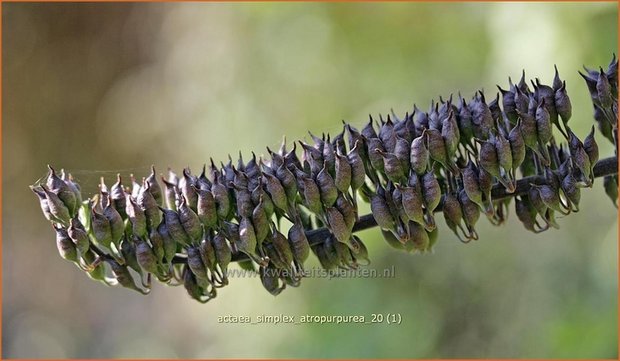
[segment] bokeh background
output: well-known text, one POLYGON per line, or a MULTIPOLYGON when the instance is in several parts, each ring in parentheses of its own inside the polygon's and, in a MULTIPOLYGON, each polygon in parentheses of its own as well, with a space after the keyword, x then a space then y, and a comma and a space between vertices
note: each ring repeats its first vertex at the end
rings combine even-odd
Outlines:
MULTIPOLYGON (((528 77, 551 83, 555 63, 567 82, 575 113, 570 123, 581 138, 593 123, 586 86, 576 73, 582 64, 605 66, 617 48, 617 5, 613 3, 339 4, 222 4, 212 3, 160 4, 3 4, 3 278, 2 341, 4 358, 227 357, 392 357, 617 358, 617 214, 599 183, 582 193, 582 211, 559 221, 561 229, 534 236, 523 229, 513 213, 504 228, 494 228, 483 218, 479 224, 480 241, 464 246, 440 223, 440 238, 433 254, 412 256, 388 248, 377 230, 363 232, 375 269, 395 266, 396 277, 389 279, 305 279, 299 289, 288 289, 276 298, 265 292, 257 279, 236 279, 206 306, 192 301, 182 288, 155 287, 149 297, 95 283, 57 254, 53 232, 40 213, 39 204, 27 187, 45 174, 47 162, 73 172, 87 194, 94 193, 99 176, 113 177, 116 172, 147 175, 149 166, 198 169, 210 157, 223 161, 229 153, 264 152, 265 146, 278 146, 282 136, 296 140, 312 132, 339 132, 342 118, 361 126, 370 114, 408 111, 414 102, 425 108, 433 97, 459 92, 468 97, 482 87, 490 94, 526 69, 528 77), (402 325, 256 325, 218 324, 217 316, 274 314, 323 315, 401 313, 402 325)), ((612 147, 599 136, 602 157, 613 154, 612 147)))

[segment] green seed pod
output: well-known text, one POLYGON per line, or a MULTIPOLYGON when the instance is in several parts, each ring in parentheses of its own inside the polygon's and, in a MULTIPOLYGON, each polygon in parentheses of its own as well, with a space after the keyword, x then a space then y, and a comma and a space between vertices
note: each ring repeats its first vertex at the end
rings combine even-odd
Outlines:
POLYGON ((293 202, 296 198, 298 189, 297 184, 295 177, 291 171, 282 165, 276 171, 276 176, 281 183, 285 191, 287 198, 289 202, 293 202))
POLYGON ((372 196, 370 205, 373 216, 378 225, 383 229, 390 230, 395 227, 395 221, 391 214, 385 198, 377 194, 372 196))
POLYGON ((592 186, 592 166, 590 163, 589 158, 585 151, 583 147, 579 147, 576 151, 573 156, 573 162, 575 166, 579 169, 582 175, 582 181, 588 186, 592 186))
POLYGON ((56 234, 56 243, 60 256, 66 260, 73 262, 78 262, 78 258, 77 249, 75 245, 67 233, 66 230, 60 227, 54 227, 56 234))
POLYGON ((386 241, 392 248, 400 250, 404 250, 406 248, 392 232, 387 230, 381 229, 381 234, 382 232, 383 237, 386 241))
POLYGON ((262 197, 261 196, 259 203, 254 209, 251 216, 254 229, 255 229, 257 241, 259 247, 269 234, 270 228, 270 222, 265 211, 262 197))
POLYGON ((71 218, 76 215, 78 208, 77 200, 75 194, 67 184, 59 177, 57 175, 54 169, 49 165, 48 166, 49 172, 46 184, 49 191, 57 196, 67 209, 69 214, 71 218))
POLYGON ((146 220, 146 216, 142 208, 137 204, 135 202, 131 196, 127 194, 126 209, 126 213, 132 225, 132 231, 134 235, 142 237, 142 236, 146 236, 147 232, 146 220))
POLYGON ((111 267, 112 272, 117 282, 122 286, 129 289, 139 292, 143 294, 147 294, 149 292, 144 291, 137 287, 132 276, 128 270, 127 266, 121 265, 117 262, 113 260, 106 260, 111 267))
POLYGON ((149 191, 152 195, 156 201, 158 205, 163 205, 163 199, 161 187, 157 181, 155 168, 156 167, 152 166, 150 175, 146 178, 146 182, 148 183, 149 187, 149 191))
POLYGON ((508 138, 509 143, 512 157, 512 170, 516 171, 523 162, 525 158, 526 152, 525 143, 522 135, 521 124, 521 120, 518 120, 516 125, 510 132, 508 138))
POLYGON ((111 241, 120 249, 120 241, 124 234, 125 229, 125 225, 119 213, 112 205, 113 203, 110 197, 108 204, 103 210, 103 214, 108 221, 110 225, 111 235, 111 241))
POLYGON ((225 238, 221 233, 217 233, 212 239, 211 242, 215 251, 215 254, 217 262, 224 275, 226 275, 228 266, 232 259, 232 252, 225 238))
POLYGON ((176 196, 178 192, 178 187, 177 189, 176 183, 171 183, 166 180, 162 178, 162 182, 164 183, 165 188, 164 192, 165 198, 165 206, 169 209, 175 211, 177 210, 176 203, 176 196))
POLYGON ((380 151, 385 151, 385 147, 379 138, 367 138, 367 148, 369 160, 373 169, 380 172, 384 172, 384 163, 383 158, 379 152, 380 151))
POLYGON ((380 150, 377 150, 383 158, 384 164, 384 169, 385 173, 389 180, 395 183, 403 181, 406 177, 405 169, 403 168, 401 163, 399 159, 395 155, 391 153, 386 153, 380 150))
POLYGON ((163 260, 165 256, 165 247, 164 240, 160 233, 159 233, 157 229, 150 230, 149 238, 156 260, 158 264, 163 264, 163 260))
POLYGON ((512 152, 509 140, 502 135, 498 134, 495 139, 495 144, 499 165, 507 172, 513 169, 512 152))
POLYGON ((334 180, 328 172, 324 165, 322 169, 318 174, 316 178, 316 182, 318 186, 320 193, 320 197, 323 204, 327 207, 331 207, 335 202, 338 196, 338 190, 336 187, 334 180))
POLYGON ((441 191, 440 186, 437 180, 432 172, 427 172, 422 178, 421 187, 424 203, 428 211, 432 213, 437 207, 441 199, 441 191))
POLYGON ((423 251, 429 249, 430 240, 428 234, 423 226, 417 223, 413 222, 409 222, 409 226, 410 242, 412 242, 414 250, 423 251))
POLYGON ((340 191, 344 193, 348 192, 348 190, 351 184, 352 172, 351 167, 348 161, 347 157, 337 152, 335 160, 335 175, 334 180, 336 188, 340 191))
POLYGON ((198 243, 202 240, 203 230, 200 221, 196 213, 188 206, 187 201, 183 195, 179 208, 178 214, 179 220, 182 226, 186 233, 189 237, 192 243, 198 243))
POLYGON ((527 113, 519 113, 521 121, 521 132, 525 145, 532 150, 537 151, 538 141, 538 135, 537 126, 535 118, 527 113))
POLYGON ((94 208, 91 208, 91 228, 92 234, 96 241, 100 244, 104 246, 109 248, 112 241, 112 236, 110 223, 106 217, 100 213, 96 212, 94 208))
POLYGON ((227 220, 229 215, 231 211, 231 201, 229 193, 227 189, 224 185, 219 182, 219 179, 215 179, 211 190, 215 199, 217 212, 219 219, 223 220, 227 220))
POLYGON ((309 255, 310 249, 309 243, 306 236, 302 224, 294 223, 291 227, 288 232, 288 240, 294 259, 300 266, 305 262, 309 255))
POLYGON ((174 242, 186 246, 192 242, 190 238, 182 224, 178 213, 177 212, 165 209, 162 208, 163 216, 167 231, 174 242))
POLYGON ((415 187, 408 186, 400 188, 402 203, 402 207, 408 219, 424 226, 423 201, 420 188, 417 182, 415 187))
POLYGON ((550 118, 550 114, 545 106, 546 105, 544 98, 539 104, 536 109, 536 113, 535 117, 536 121, 538 138, 541 145, 547 144, 551 140, 552 136, 552 127, 550 118))
POLYGON ((87 232, 84 229, 78 218, 74 218, 70 220, 70 226, 67 231, 68 235, 71 239, 79 251, 81 255, 83 255, 88 252, 90 244, 87 232))
POLYGON ((134 240, 136 254, 136 258, 138 263, 143 270, 149 273, 158 274, 158 267, 157 258, 148 243, 143 239, 137 236, 134 240))
POLYGON ((239 237, 237 245, 238 250, 248 255, 248 256, 255 257, 255 252, 257 244, 256 236, 255 231, 251 222, 249 218, 243 217, 239 224, 239 237))
POLYGON ((275 268, 268 266, 267 268, 261 267, 259 269, 259 273, 262 285, 269 293, 275 296, 279 295, 285 288, 286 284, 284 283, 280 286, 280 280, 276 275, 277 271, 275 268))
POLYGON ((204 263, 201 255, 200 248, 196 246, 189 246, 187 249, 187 263, 189 267, 192 272, 198 279, 207 280, 209 279, 208 272, 205 263, 204 263))
POLYGON ((460 140, 460 134, 456 118, 452 110, 450 110, 449 114, 443 121, 441 132, 441 135, 444 141, 445 146, 447 155, 448 158, 452 158, 455 154, 460 140))
POLYGON ((63 224, 67 224, 71 218, 70 214, 68 209, 58 196, 53 192, 49 190, 43 185, 41 185, 41 189, 42 189, 46 197, 47 205, 49 208, 49 213, 55 221, 57 221, 63 224))
POLYGON ((338 197, 336 201, 336 207, 340 213, 341 213, 349 231, 352 231, 354 226, 357 219, 357 211, 355 205, 345 198, 342 192, 338 197))
POLYGON ((611 200, 614 205, 617 209, 618 189, 618 180, 617 176, 605 176, 604 179, 604 185, 605 191, 608 196, 611 200))
POLYGON ((208 190, 198 189, 195 188, 196 193, 198 194, 197 209, 197 214, 200 221, 205 227, 207 230, 212 229, 217 226, 218 218, 216 204, 215 199, 212 192, 208 190))
POLYGON ((146 219, 146 223, 148 230, 153 229, 157 227, 161 221, 161 215, 158 208, 158 204, 154 197, 150 191, 150 185, 144 180, 143 186, 138 193, 138 198, 137 196, 136 202, 144 212, 146 219))
POLYGON ((363 149, 363 144, 361 140, 356 140, 353 147, 347 155, 347 158, 351 168, 351 187, 354 191, 360 188, 365 184, 366 174, 364 163, 362 159, 361 153, 363 149))
POLYGON ((597 143, 594 137, 595 129, 593 125, 590 132, 586 137, 583 142, 583 147, 585 151, 588 156, 590 163, 592 167, 598 162, 599 156, 599 151, 597 143))
POLYGON ((330 207, 326 209, 327 219, 329 226, 330 230, 339 242, 347 243, 351 235, 349 228, 346 223, 342 214, 334 207, 330 207))
POLYGON ((170 263, 176 254, 177 248, 177 244, 171 236, 166 225, 165 220, 163 220, 160 224, 157 229, 157 231, 161 237, 163 242, 164 254, 164 258, 168 264, 170 263))
POLYGON ((429 164, 429 160, 430 154, 426 144, 427 137, 423 134, 413 140, 411 145, 410 152, 410 163, 412 168, 418 175, 422 175, 427 171, 429 164))
POLYGON ((263 178, 266 189, 270 196, 275 206, 280 209, 284 211, 288 211, 288 200, 287 195, 282 185, 279 180, 275 176, 265 173, 265 175, 263 178))

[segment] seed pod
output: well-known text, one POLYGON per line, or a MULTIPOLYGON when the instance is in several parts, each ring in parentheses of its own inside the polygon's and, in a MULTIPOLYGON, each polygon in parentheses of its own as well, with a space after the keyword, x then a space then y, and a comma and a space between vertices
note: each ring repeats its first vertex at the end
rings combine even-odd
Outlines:
POLYGON ((167 231, 174 242, 186 246, 190 244, 191 240, 185 229, 182 224, 178 213, 177 212, 161 208, 167 231))
POLYGON ((164 183, 165 188, 164 192, 165 198, 165 206, 169 209, 175 211, 177 210, 176 203, 176 196, 178 192, 177 188, 176 183, 171 183, 162 178, 162 182, 164 183))
POLYGON ((211 191, 212 191, 214 199, 215 199, 217 212, 219 219, 224 220, 228 219, 228 217, 231 211, 231 203, 230 196, 227 189, 224 185, 220 183, 218 177, 214 181, 211 191))
POLYGON ((509 132, 508 139, 511 151, 512 159, 512 168, 515 172, 523 162, 525 158, 526 152, 525 143, 522 135, 521 124, 521 120, 518 120, 516 126, 509 132))
POLYGON ((205 264, 203 261, 199 247, 195 246, 189 246, 187 249, 187 263, 193 274, 199 279, 208 280, 208 272, 205 264))
POLYGON ((429 164, 429 159, 430 155, 427 147, 426 142, 427 137, 423 134, 413 140, 411 145, 410 152, 410 163, 412 168, 418 175, 422 175, 427 171, 429 164))
POLYGON ((266 173, 263 178, 267 192, 268 192, 275 206, 280 209, 284 211, 288 211, 288 205, 287 196, 283 187, 279 180, 274 176, 266 173))
POLYGON ((83 255, 88 252, 90 244, 89 240, 88 235, 84 229, 78 218, 75 218, 70 220, 70 226, 67 231, 68 236, 69 236, 75 245, 80 254, 83 255))
POLYGON ((545 106, 545 98, 539 104, 536 109, 536 113, 535 117, 536 121, 537 131, 538 138, 541 145, 547 144, 551 140, 552 136, 552 128, 551 123, 550 116, 549 112, 545 106))
POLYGON ((132 276, 129 272, 127 266, 121 265, 117 262, 113 260, 107 260, 108 264, 111 266, 111 270, 117 282, 122 286, 129 289, 139 292, 146 295, 149 291, 144 291, 137 287, 132 276))
POLYGON ((252 257, 255 256, 255 252, 257 244, 256 236, 255 231, 251 222, 248 217, 243 217, 239 224, 239 239, 237 245, 238 250, 252 257))
POLYGON ((60 256, 66 260, 74 262, 78 262, 78 256, 76 247, 64 228, 60 227, 54 227, 56 234, 56 243, 60 256))
POLYGON ((528 197, 529 201, 538 214, 543 215, 545 214, 548 208, 548 207, 542 199, 539 190, 534 187, 532 185, 528 191, 528 197))
POLYGON ((56 194, 43 185, 41 185, 41 188, 45 194, 47 206, 49 207, 49 213, 53 219, 63 224, 67 224, 71 218, 68 208, 65 205, 56 194))
POLYGON ((217 260, 214 247, 211 238, 213 238, 205 234, 198 247, 202 261, 208 271, 210 271, 212 276, 211 279, 212 281, 214 278, 214 273, 218 273, 216 269, 217 265, 217 260))
MULTIPOLYGON (((410 163, 410 142, 403 138, 396 136, 396 144, 394 154, 399 161, 405 175, 408 174, 411 166, 410 163)), ((385 159, 384 162, 385 164, 385 159)))
POLYGON ((466 102, 459 94, 459 102, 457 122, 459 127, 459 131, 462 144, 467 144, 473 137, 472 115, 466 102))
POLYGON ((402 203, 402 207, 408 219, 424 226, 423 201, 420 188, 417 182, 415 187, 410 186, 402 187, 400 188, 402 203))
POLYGON ((79 212, 79 208, 82 203, 82 199, 80 187, 74 180, 71 174, 69 172, 68 174, 63 171, 65 170, 61 170, 61 178, 72 192, 74 193, 76 201, 76 206, 75 213, 79 212))
POLYGON ((499 166, 503 168, 507 172, 513 169, 512 152, 509 140, 505 138, 502 134, 498 134, 495 139, 495 144, 499 166))
POLYGON ((239 188, 235 185, 233 185, 235 192, 234 191, 235 196, 237 212, 238 217, 251 217, 254 206, 252 202, 251 195, 250 191, 246 188, 239 188))
POLYGON ((262 285, 268 292, 274 296, 279 295, 285 288, 286 284, 284 282, 281 286, 279 279, 276 275, 276 269, 272 267, 268 266, 267 268, 261 267, 259 269, 259 273, 262 285))
POLYGON ((387 152, 393 152, 395 147, 396 141, 394 130, 394 126, 392 121, 389 115, 388 116, 387 121, 380 126, 379 133, 379 137, 384 145, 387 152))
POLYGON ((271 243, 272 243, 277 253, 279 258, 285 266, 285 268, 289 268, 294 259, 292 251, 288 241, 284 235, 278 231, 274 229, 272 233, 271 239, 271 243))
POLYGON ((600 68, 600 72, 596 83, 597 99, 600 104, 602 108, 607 108, 611 105, 613 100, 612 96, 611 87, 608 79, 602 68, 600 68))
POLYGON ((479 156, 479 163, 481 167, 493 176, 500 179, 499 161, 496 146, 490 141, 482 141, 481 144, 479 156))
POLYGON ((163 205, 163 199, 161 187, 157 181, 155 168, 153 165, 151 168, 151 173, 146 179, 147 184, 148 182, 149 187, 149 191, 152 195, 156 201, 158 205, 163 205))
POLYGON ((260 246, 265 238, 269 235, 270 228, 270 224, 269 220, 265 211, 262 196, 258 205, 254 209, 251 216, 254 229, 255 229, 257 241, 258 245, 260 246))
POLYGON ((41 187, 34 186, 30 186, 30 188, 37 197, 39 199, 40 207, 43 213, 45 218, 49 221, 53 221, 53 217, 51 214, 46 195, 44 191, 43 191, 41 187))
POLYGON ((366 173, 363 159, 362 158, 361 153, 363 149, 363 144, 360 140, 356 140, 353 147, 347 155, 347 158, 351 168, 351 187, 354 191, 360 188, 364 185, 366 177, 366 173))
POLYGON ((480 216, 480 207, 471 200, 463 188, 459 192, 458 197, 462 212, 463 219, 465 224, 469 231, 468 239, 479 239, 474 227, 480 216))
POLYGON ((120 251, 126 266, 127 266, 142 276, 143 275, 143 271, 139 264, 137 260, 136 253, 135 243, 126 238, 124 238, 121 243, 120 247, 120 251))
POLYGON ((110 223, 107 218, 103 215, 95 211, 94 208, 91 208, 91 228, 92 234, 96 241, 100 244, 104 246, 109 248, 112 241, 112 236, 110 223))
POLYGON ((330 230, 339 242, 347 243, 351 235, 351 233, 341 213, 334 207, 330 207, 326 209, 327 219, 329 226, 330 230))
POLYGON ((51 193, 55 194, 58 198, 64 205, 67 209, 70 217, 69 218, 73 217, 77 212, 78 205, 75 193, 71 189, 60 177, 58 177, 54 169, 49 165, 48 166, 49 172, 47 180, 47 187, 51 193))
POLYGON ((145 213, 139 205, 138 206, 128 193, 127 195, 126 206, 126 213, 132 226, 132 231, 134 235, 142 237, 142 236, 146 236, 147 232, 146 219, 145 213))
POLYGON ((384 163, 383 158, 379 152, 380 151, 385 152, 385 148, 383 144, 379 138, 367 138, 367 144, 368 154, 369 160, 373 169, 380 172, 384 172, 384 163))
POLYGON ((158 266, 157 259, 153 251, 147 242, 143 239, 137 236, 134 240, 136 253, 136 258, 138 263, 143 270, 149 273, 158 274, 158 266))
POLYGON ((541 199, 547 207, 556 211, 563 213, 563 211, 560 205, 560 199, 559 195, 558 190, 547 184, 539 185, 532 184, 531 186, 538 191, 541 199))
POLYGON ((383 229, 389 230, 393 229, 395 225, 395 221, 391 214, 388 206, 385 200, 382 196, 376 194, 372 196, 370 206, 373 217, 379 226, 383 229))
POLYGON ((349 231, 352 231, 354 226, 357 219, 357 211, 355 205, 345 198, 342 192, 338 197, 336 201, 336 207, 340 213, 341 213, 349 231))
POLYGON ((232 259, 232 253, 230 248, 225 238, 221 233, 218 233, 212 238, 211 242, 215 251, 215 254, 217 262, 224 275, 228 274, 227 273, 227 268, 230 263, 232 259))
POLYGON ((400 250, 404 250, 405 246, 399 240, 392 232, 387 230, 381 229, 381 234, 382 232, 383 237, 386 241, 392 248, 400 250))
POLYGON ((146 224, 148 229, 154 229, 161 221, 161 215, 158 208, 158 204, 154 197, 150 191, 150 184, 143 180, 143 186, 138 193, 138 198, 137 196, 136 202, 144 212, 146 219, 146 224))
POLYGON ((481 191, 483 195, 483 202, 486 202, 486 206, 483 209, 485 213, 489 216, 493 214, 494 212, 491 196, 491 192, 493 183, 493 176, 489 173, 483 169, 479 169, 478 174, 478 183, 481 191))
POLYGON ((510 80, 511 85, 509 90, 505 90, 497 85, 498 89, 502 95, 502 104, 504 112, 508 118, 511 124, 515 124, 517 121, 517 115, 515 102, 514 98, 515 94, 514 86, 510 80))
POLYGON ((208 298, 203 298, 205 297, 203 288, 198 285, 198 281, 196 277, 189 267, 183 267, 183 284, 185 289, 190 297, 198 301, 198 302, 205 303, 209 300, 215 296, 210 294, 208 298))
POLYGON ((288 240, 292 253, 294 259, 300 266, 305 262, 309 255, 310 248, 309 243, 305 234, 303 227, 299 223, 294 223, 291 227, 288 232, 288 240))
POLYGON ((351 184, 351 178, 352 174, 351 171, 351 167, 346 157, 336 152, 335 165, 335 176, 334 180, 336 188, 340 191, 344 193, 348 192, 348 190, 351 184))
POLYGON ((448 158, 452 158, 455 154, 460 140, 460 135, 458 125, 456 119, 452 110, 449 111, 448 117, 443 120, 443 123, 441 133, 445 146, 448 158))
POLYGON ((463 230, 461 225, 462 217, 463 217, 461 207, 459 202, 455 194, 451 192, 447 192, 443 197, 443 207, 442 211, 447 225, 455 234, 462 242, 466 242, 461 238, 457 230, 457 227, 463 230))
POLYGON ((588 156, 590 163, 592 167, 596 164, 599 158, 599 151, 597 143, 594 137, 595 130, 593 125, 590 132, 586 137, 583 142, 583 147, 585 151, 588 156))
POLYGON ((122 185, 122 180, 120 174, 117 174, 117 181, 112 186, 110 190, 110 194, 114 207, 119 213, 123 219, 127 218, 126 209, 126 197, 125 192, 122 185))
POLYGON ((328 172, 324 165, 322 169, 318 174, 316 178, 316 182, 318 186, 320 193, 320 197, 323 204, 327 207, 331 207, 335 202, 338 196, 338 190, 336 187, 334 180, 328 172))
POLYGON ((175 255, 177 250, 177 244, 171 236, 166 225, 165 220, 163 220, 160 224, 157 229, 158 234, 160 235, 163 243, 164 254, 164 258, 168 264, 171 262, 175 255))
POLYGON ((354 264, 353 258, 349 249, 344 243, 338 242, 332 242, 334 248, 336 252, 337 258, 338 258, 340 267, 350 268, 351 267, 355 267, 354 264))
POLYGON ((302 184, 303 196, 305 203, 306 207, 312 212, 318 214, 322 214, 322 207, 319 188, 315 182, 310 178, 304 175, 301 178, 302 184))
POLYGON ((422 251, 429 249, 430 240, 429 239, 428 234, 423 226, 417 223, 413 222, 409 222, 409 226, 410 240, 413 244, 413 247, 415 250, 422 251))
POLYGON ((561 87, 555 90, 554 98, 556 109, 558 114, 561 118, 564 124, 567 124, 572 114, 572 107, 571 102, 566 90, 566 84, 563 80, 561 87))
POLYGON ((378 149, 379 154, 383 157, 384 165, 384 169, 385 173, 389 180, 395 183, 400 182, 406 177, 405 169, 403 168, 401 163, 395 155, 391 153, 386 153, 378 149))
POLYGON ((298 189, 295 177, 291 171, 284 166, 280 166, 276 171, 276 176, 281 183, 285 191, 287 198, 289 202, 293 202, 296 198, 298 189))
POLYGON ((335 170, 335 152, 334 147, 331 143, 328 135, 327 141, 325 141, 323 145, 322 152, 323 163, 324 165, 327 169, 330 174, 334 174, 335 170))
POLYGON ((111 241, 120 249, 120 241, 124 234, 125 225, 119 213, 112 205, 112 201, 109 197, 109 202, 107 206, 103 209, 103 214, 110 224, 111 236, 111 241))
POLYGON ((562 181, 561 186, 563 192, 566 197, 574 207, 571 207, 572 211, 576 212, 579 210, 580 194, 580 188, 577 187, 576 182, 573 176, 569 173, 564 177, 562 181))
POLYGON ((430 158, 440 163, 445 167, 448 161, 447 158, 445 143, 439 131, 431 129, 429 129, 424 132, 427 136, 427 141, 429 152, 430 158))
POLYGON ((537 230, 535 226, 536 224, 536 216, 537 212, 535 208, 532 206, 527 198, 523 198, 523 200, 516 196, 515 201, 515 209, 517 216, 527 230, 532 231, 530 232, 538 233, 543 230, 537 230))
POLYGON ((608 196, 611 200, 614 205, 617 209, 618 189, 618 181, 617 176, 605 176, 604 179, 604 185, 605 191, 608 196))
POLYGON ((585 151, 583 147, 579 147, 576 151, 573 156, 573 162, 580 171, 582 175, 582 181, 588 186, 592 186, 592 166, 590 163, 589 158, 585 151))
POLYGON ((361 264, 357 261, 362 260, 365 262, 361 265, 370 265, 371 262, 368 255, 368 251, 366 246, 364 244, 359 237, 353 235, 350 242, 355 245, 354 248, 357 251, 352 251, 353 256, 356 263, 357 264, 361 264))
POLYGON ((200 221, 205 227, 206 230, 214 228, 217 224, 218 219, 216 205, 212 192, 208 190, 198 189, 194 188, 198 196, 197 207, 197 214, 200 221))
POLYGON ((192 243, 198 243, 202 239, 203 229, 201 225, 200 221, 196 213, 188 206, 187 201, 183 195, 179 209, 178 214, 179 220, 183 228, 190 239, 192 243))
POLYGON ((422 178, 421 187, 424 203, 428 211, 432 213, 437 207, 441 199, 441 190, 439 184, 437 180, 432 172, 427 172, 422 178))

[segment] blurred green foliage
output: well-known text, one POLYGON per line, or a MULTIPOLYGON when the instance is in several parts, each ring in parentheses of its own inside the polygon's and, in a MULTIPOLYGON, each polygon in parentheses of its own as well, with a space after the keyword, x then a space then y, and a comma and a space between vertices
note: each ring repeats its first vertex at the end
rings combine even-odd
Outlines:
MULTIPOLYGON (((523 229, 513 213, 505 226, 497 229, 480 220, 480 241, 464 246, 440 223, 440 239, 433 255, 408 255, 389 249, 376 229, 361 233, 377 269, 396 266, 394 279, 305 279, 299 289, 288 289, 275 299, 263 290, 258 279, 234 279, 214 302, 202 306, 190 300, 183 289, 156 286, 149 297, 95 283, 57 255, 53 235, 27 186, 45 174, 46 163, 70 170, 83 185, 85 193, 94 193, 100 175, 111 180, 116 172, 147 175, 149 166, 198 169, 209 157, 224 161, 228 154, 264 152, 266 146, 277 147, 284 135, 290 140, 307 137, 306 131, 339 133, 342 119, 361 125, 370 113, 405 112, 415 103, 426 109, 431 99, 461 92, 466 98, 482 87, 493 95, 496 83, 506 87, 508 75, 517 80, 523 68, 529 76, 550 83, 555 63, 567 82, 574 109, 572 126, 581 138, 593 124, 586 86, 576 73, 581 65, 606 65, 617 48, 617 5, 613 3, 502 3, 218 4, 214 3, 168 4, 3 4, 3 292, 3 358, 122 357, 264 357, 519 358, 617 358, 617 217, 600 184, 583 192, 581 211, 559 222, 563 229, 534 236, 523 229), (401 313, 401 325, 256 325, 218 324, 218 315, 270 315, 277 314, 366 315, 373 313, 401 313)), ((599 137, 602 157, 613 154, 612 147, 599 137)))

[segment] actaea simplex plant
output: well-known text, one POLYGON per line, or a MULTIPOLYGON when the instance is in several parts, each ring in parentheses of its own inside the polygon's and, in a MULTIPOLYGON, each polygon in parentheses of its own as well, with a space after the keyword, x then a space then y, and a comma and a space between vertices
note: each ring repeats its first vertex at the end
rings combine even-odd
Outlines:
MULTIPOLYGON (((505 222, 510 202, 514 199, 516 215, 527 230, 538 233, 558 226, 554 216, 578 211, 582 188, 591 187, 596 177, 604 176, 605 191, 616 205, 617 199, 617 157, 600 160, 594 126, 582 141, 570 128, 571 102, 557 69, 551 87, 536 79, 527 84, 524 72, 518 84, 512 82, 489 102, 482 90, 469 99, 440 98, 425 112, 415 107, 401 118, 394 114, 370 120, 360 131, 347 123, 338 135, 311 136, 312 144, 300 141, 257 158, 254 152, 247 162, 242 158, 218 166, 212 159, 197 177, 187 167, 180 176, 171 171, 159 181, 154 170, 139 182, 131 176, 129 183, 118 175, 115 183, 108 187, 102 178, 97 195, 84 201, 78 183, 65 171, 56 172, 51 166, 44 182, 31 186, 45 216, 56 232, 56 244, 62 257, 74 263, 92 278, 108 285, 119 285, 147 294, 153 277, 169 285, 183 285, 191 297, 203 303, 215 297, 218 289, 228 284, 227 269, 236 260, 242 268, 257 270, 264 287, 276 296, 288 285, 297 287, 304 275, 303 265, 312 250, 324 269, 353 268, 369 263, 367 248, 353 232, 378 225, 389 246, 410 252, 429 252, 439 237, 435 219, 440 210, 449 228, 463 243, 479 239, 475 226, 482 214, 497 226, 505 222), (359 217, 358 201, 369 202, 373 214, 359 217), (562 138, 554 138, 554 126, 562 138)), ((607 68, 582 72, 594 106, 594 117, 601 134, 617 146, 618 64, 615 55, 607 68)))

